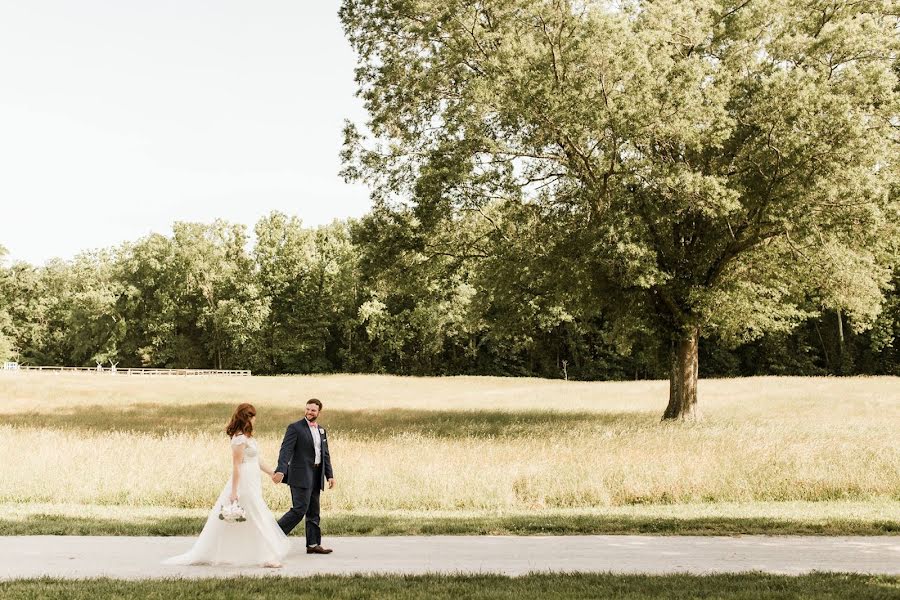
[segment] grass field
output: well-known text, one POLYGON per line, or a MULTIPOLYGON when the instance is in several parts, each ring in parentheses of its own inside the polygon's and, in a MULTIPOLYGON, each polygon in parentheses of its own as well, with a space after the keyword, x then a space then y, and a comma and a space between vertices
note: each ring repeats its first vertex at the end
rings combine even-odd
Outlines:
POLYGON ((0 597, 9 600, 51 599, 80 600, 134 598, 168 600, 188 597, 193 600, 253 598, 264 599, 301 598, 361 599, 461 599, 520 600, 524 598, 541 598, 545 600, 613 598, 624 600, 635 599, 680 599, 713 598, 723 600, 783 600, 800 598, 822 600, 879 600, 896 599, 900 593, 900 577, 832 574, 815 574, 795 577, 757 574, 699 576, 618 576, 602 574, 541 575, 513 578, 489 575, 475 576, 320 576, 309 578, 245 578, 194 580, 117 581, 105 579, 74 581, 43 579, 0 582, 0 597))
MULTIPOLYGON (((900 522, 900 378, 759 378, 700 381, 702 423, 668 424, 659 421, 667 393, 667 382, 576 382, 491 378, 402 378, 383 376, 345 376, 249 378, 152 378, 94 374, 0 374, 0 455, 18 457, 3 464, 0 482, 0 532, 194 533, 229 473, 229 447, 222 428, 237 402, 250 401, 258 408, 257 430, 264 458, 273 463, 285 425, 301 417, 306 399, 317 396, 325 405, 321 421, 329 430, 338 488, 322 497, 328 533, 617 533, 629 531, 663 533, 898 533, 900 522)), ((266 485, 263 493, 275 513, 288 508, 287 486, 266 485)))

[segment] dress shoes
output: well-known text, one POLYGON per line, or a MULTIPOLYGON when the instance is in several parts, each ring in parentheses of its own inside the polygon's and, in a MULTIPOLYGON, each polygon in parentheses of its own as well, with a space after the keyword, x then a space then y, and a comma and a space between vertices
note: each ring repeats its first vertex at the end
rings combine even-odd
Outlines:
POLYGON ((306 552, 308 554, 328 554, 333 552, 333 550, 329 548, 325 548, 320 545, 315 545, 317 546, 307 547, 306 552))

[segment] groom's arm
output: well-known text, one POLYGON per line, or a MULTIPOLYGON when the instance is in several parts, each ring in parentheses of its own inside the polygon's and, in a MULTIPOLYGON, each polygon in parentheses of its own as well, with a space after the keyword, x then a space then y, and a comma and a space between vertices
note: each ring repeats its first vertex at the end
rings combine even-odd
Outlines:
POLYGON ((298 434, 293 425, 288 425, 279 453, 278 462, 275 471, 277 473, 286 474, 287 470, 287 466, 293 454, 298 434))
MULTIPOLYGON (((322 447, 322 462, 324 470, 325 480, 333 480, 334 477, 330 459, 330 452, 329 452, 327 440, 323 440, 322 447)), ((332 487, 333 483, 329 486, 332 487)))

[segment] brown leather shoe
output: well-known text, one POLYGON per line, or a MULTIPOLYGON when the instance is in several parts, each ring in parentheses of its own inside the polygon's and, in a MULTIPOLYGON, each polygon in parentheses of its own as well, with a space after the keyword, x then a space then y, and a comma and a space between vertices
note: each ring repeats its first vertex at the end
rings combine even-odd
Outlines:
POLYGON ((306 551, 308 555, 309 554, 328 554, 333 552, 333 550, 329 548, 325 548, 320 545, 317 545, 312 547, 307 547, 306 551))

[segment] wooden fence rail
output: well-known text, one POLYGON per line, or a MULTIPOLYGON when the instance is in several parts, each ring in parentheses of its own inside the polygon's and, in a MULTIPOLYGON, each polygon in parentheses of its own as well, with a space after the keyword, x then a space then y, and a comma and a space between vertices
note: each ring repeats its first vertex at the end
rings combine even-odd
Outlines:
POLYGON ((119 375, 144 375, 187 376, 219 375, 224 376, 251 376, 251 370, 224 370, 202 369, 175 369, 153 368, 114 368, 47 366, 23 366, 19 365, 17 370, 22 371, 55 372, 72 372, 119 375))

